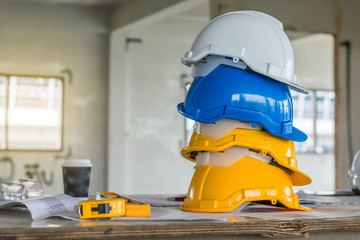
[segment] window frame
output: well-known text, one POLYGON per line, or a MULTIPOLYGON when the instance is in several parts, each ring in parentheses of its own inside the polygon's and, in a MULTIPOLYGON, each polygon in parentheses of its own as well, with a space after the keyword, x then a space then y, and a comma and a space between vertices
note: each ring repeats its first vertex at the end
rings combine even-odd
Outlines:
POLYGON ((297 154, 302 155, 313 154, 317 154, 319 155, 332 153, 335 157, 336 147, 336 141, 337 143, 336 136, 336 108, 337 110, 336 101, 336 91, 334 90, 314 89, 307 89, 309 92, 309 94, 312 98, 311 104, 312 106, 312 119, 311 117, 313 124, 313 139, 312 150, 311 152, 307 152, 301 153, 302 152, 297 152, 297 154), (334 148, 332 152, 317 152, 316 148, 318 143, 318 136, 317 119, 321 119, 322 118, 318 118, 317 113, 317 92, 333 92, 334 94, 334 123, 334 133, 333 137, 334 141, 334 148))
POLYGON ((64 149, 64 129, 65 101, 65 82, 64 77, 56 75, 48 75, 26 74, 18 74, 0 73, 0 76, 4 77, 7 79, 5 89, 6 93, 5 106, 5 121, 4 125, 5 131, 5 135, 6 147, 3 149, 0 148, 0 152, 62 152, 64 149), (62 96, 61 102, 62 106, 61 109, 62 113, 61 120, 60 143, 61 145, 59 149, 9 149, 8 146, 8 122, 9 100, 9 87, 10 83, 9 78, 16 76, 14 77, 41 78, 54 78, 60 80, 62 84, 62 93, 61 98, 62 96))

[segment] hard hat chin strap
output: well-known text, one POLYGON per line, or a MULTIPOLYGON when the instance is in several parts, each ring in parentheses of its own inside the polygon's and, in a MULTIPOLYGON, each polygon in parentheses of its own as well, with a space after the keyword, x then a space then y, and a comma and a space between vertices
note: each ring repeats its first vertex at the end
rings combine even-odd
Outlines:
POLYGON ((278 164, 273 158, 269 164, 279 168, 283 170, 289 175, 291 175, 291 170, 283 166, 282 166, 279 164, 278 164))

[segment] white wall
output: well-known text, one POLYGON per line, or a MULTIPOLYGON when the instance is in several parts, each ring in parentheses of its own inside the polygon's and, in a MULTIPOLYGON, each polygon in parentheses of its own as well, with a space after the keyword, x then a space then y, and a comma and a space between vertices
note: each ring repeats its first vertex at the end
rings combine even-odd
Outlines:
POLYGON ((206 1, 198 1, 198 4, 191 3, 197 11, 197 17, 184 17, 184 13, 173 14, 174 10, 168 15, 161 13, 161 18, 156 17, 156 21, 151 20, 130 29, 114 31, 111 36, 110 97, 109 124, 109 175, 108 190, 132 194, 136 193, 147 194, 173 194, 186 193, 193 173, 193 163, 181 157, 180 152, 184 139, 184 117, 177 113, 176 105, 185 99, 185 87, 181 81, 181 75, 191 70, 180 63, 180 59, 189 48, 197 34, 208 20, 208 5, 206 1), (125 42, 128 37, 141 39, 143 43, 131 43, 126 46, 125 42))
POLYGON ((335 177, 334 179, 335 171, 335 163, 333 154, 298 154, 297 157, 298 165, 298 169, 299 169, 306 174, 312 179, 312 183, 308 185, 299 187, 294 187, 295 192, 300 189, 313 191, 326 190, 334 190, 335 182, 335 177))
MULTIPOLYGON (((107 105, 108 70, 108 26, 110 21, 105 10, 96 8, 65 5, 28 3, 2 2, 0 9, 0 73, 55 75, 61 75, 62 69, 70 69, 74 75, 72 84, 66 77, 65 87, 64 151, 60 152, 41 153, 29 152, 0 152, 0 159, 7 156, 11 157, 15 165, 13 178, 27 178, 25 164, 39 164, 38 170, 41 180, 46 180, 47 184, 44 184, 46 193, 55 193, 62 192, 62 178, 61 165, 62 159, 55 159, 55 156, 68 155, 68 148, 72 147, 71 158, 90 158, 93 162, 93 172, 91 182, 91 192, 105 190, 106 183, 107 105), (46 178, 42 177, 42 172, 46 178)), ((0 161, 0 178, 8 178, 12 167, 8 162, 0 161)))
POLYGON ((307 89, 322 90, 327 90, 334 91, 334 67, 335 63, 334 58, 334 39, 331 34, 318 33, 314 34, 292 40, 291 43, 293 47, 296 66, 297 82, 303 87, 307 89))

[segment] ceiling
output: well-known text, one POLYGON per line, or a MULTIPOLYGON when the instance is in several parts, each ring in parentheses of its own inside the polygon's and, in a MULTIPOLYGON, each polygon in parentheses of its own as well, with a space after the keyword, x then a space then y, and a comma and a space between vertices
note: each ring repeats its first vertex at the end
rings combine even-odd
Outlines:
POLYGON ((123 4, 131 0, 0 0, 0 2, 7 2, 36 3, 54 4, 81 5, 91 6, 96 5, 114 5, 123 4))

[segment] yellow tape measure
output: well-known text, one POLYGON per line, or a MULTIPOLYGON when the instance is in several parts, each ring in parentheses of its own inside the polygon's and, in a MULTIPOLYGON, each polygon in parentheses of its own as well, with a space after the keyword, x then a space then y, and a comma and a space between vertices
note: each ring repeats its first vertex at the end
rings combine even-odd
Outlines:
POLYGON ((79 215, 80 219, 103 218, 109 218, 121 216, 126 217, 150 217, 150 204, 145 204, 136 200, 110 192, 100 192, 101 196, 107 197, 110 199, 98 200, 91 200, 79 203, 75 208, 75 212, 79 215), (118 198, 121 196, 123 198, 118 198))

